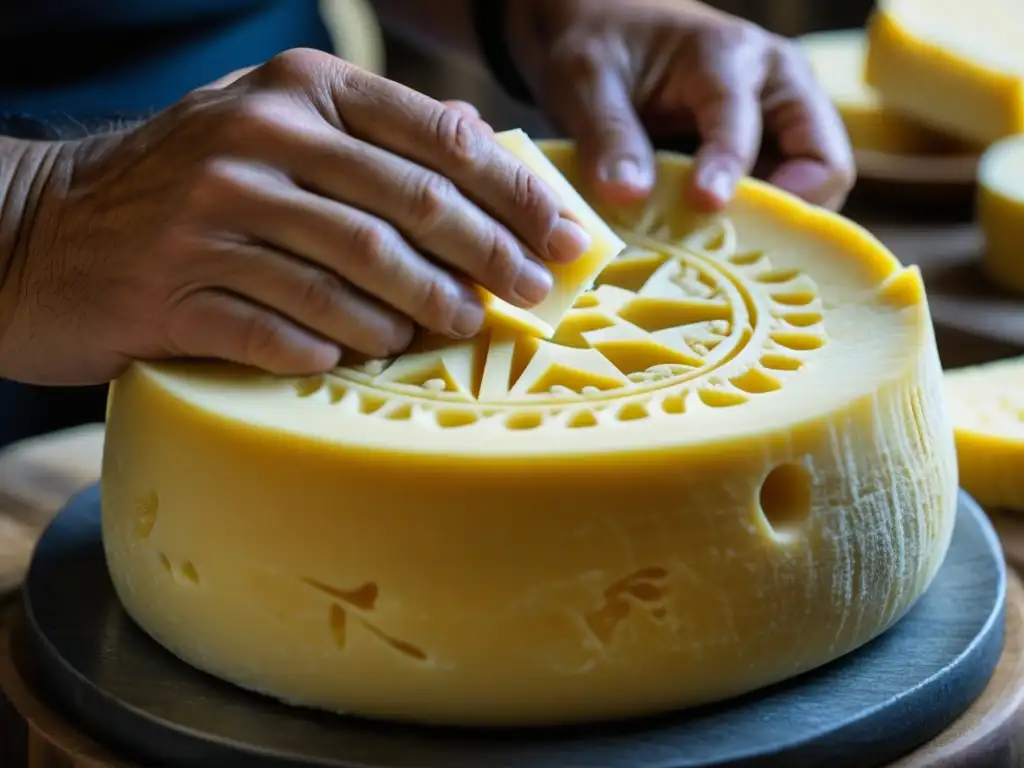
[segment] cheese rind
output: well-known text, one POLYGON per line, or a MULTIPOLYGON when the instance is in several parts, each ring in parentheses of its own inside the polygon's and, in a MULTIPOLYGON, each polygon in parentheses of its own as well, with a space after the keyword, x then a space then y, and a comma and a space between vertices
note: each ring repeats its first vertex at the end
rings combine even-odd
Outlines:
POLYGON ((995 509, 1024 510, 1024 475, 1020 470, 1024 460, 1024 356, 974 366, 950 370, 945 373, 945 390, 954 422, 959 469, 962 487, 984 506, 995 509))
POLYGON ((545 263, 553 278, 553 286, 548 296, 538 304, 528 309, 516 307, 483 289, 479 289, 485 310, 485 326, 505 328, 543 338, 551 338, 561 320, 580 294, 589 288, 602 269, 625 248, 625 244, 593 210, 585 200, 528 136, 520 128, 495 134, 497 142, 519 159, 535 174, 550 187, 565 208, 591 238, 591 243, 586 252, 573 262, 565 264, 551 262, 545 263))
POLYGON ((976 217, 984 235, 986 245, 981 262, 982 269, 991 280, 1007 291, 1024 294, 1024 135, 1017 135, 997 142, 986 151, 979 166, 976 217))
MULTIPOLYGON (((104 543, 113 584, 130 615, 153 637, 189 663, 242 686, 297 703, 376 717, 462 724, 540 724, 639 715, 729 698, 817 667, 867 642, 900 619, 930 583, 946 552, 955 516, 957 480, 953 439, 922 281, 858 226, 761 183, 745 180, 725 214, 698 215, 684 202, 689 160, 661 153, 656 188, 649 202, 630 210, 593 204, 630 246, 575 303, 549 342, 501 331, 460 343, 439 339, 398 358, 295 381, 216 364, 135 364, 112 388, 102 483, 104 543)), ((572 146, 548 142, 544 151, 571 181, 575 173, 572 146)))
POLYGON ((1024 130, 1024 50, 1019 42, 1024 38, 1024 5, 1017 0, 879 0, 868 24, 868 52, 866 79, 887 105, 928 125, 981 147, 1024 130))
POLYGON ((963 150, 962 143, 884 105, 875 91, 864 81, 867 43, 863 29, 847 29, 810 33, 796 40, 805 53, 820 84, 836 106, 854 148, 894 154, 909 155, 947 153, 963 150))

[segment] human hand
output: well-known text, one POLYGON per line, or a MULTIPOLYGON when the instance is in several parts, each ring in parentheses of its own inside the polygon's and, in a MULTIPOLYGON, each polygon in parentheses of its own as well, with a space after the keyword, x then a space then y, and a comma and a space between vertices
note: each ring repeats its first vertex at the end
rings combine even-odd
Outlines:
POLYGON ((729 201, 740 178, 753 172, 763 137, 776 144, 780 160, 766 174, 768 181, 811 202, 836 209, 841 206, 854 180, 852 153, 841 120, 795 44, 740 19, 692 0, 522 0, 509 4, 508 39, 515 62, 539 103, 579 145, 585 181, 605 200, 627 202, 646 196, 653 184, 654 164, 651 137, 697 133, 701 141, 690 190, 695 204, 705 210, 717 210, 729 201))
POLYGON ((196 91, 139 128, 61 146, 50 167, 26 237, 0 290, 1 305, 15 308, 5 320, 0 351, 0 372, 9 377, 44 383, 79 384, 113 379, 134 359, 188 356, 222 358, 284 374, 315 373, 337 365, 342 348, 371 356, 392 355, 408 345, 416 325, 457 338, 478 332, 483 312, 470 281, 521 307, 539 302, 552 285, 544 260, 571 261, 588 245, 578 226, 564 218, 553 192, 493 140, 493 132, 465 106, 448 106, 318 51, 296 50, 196 91))

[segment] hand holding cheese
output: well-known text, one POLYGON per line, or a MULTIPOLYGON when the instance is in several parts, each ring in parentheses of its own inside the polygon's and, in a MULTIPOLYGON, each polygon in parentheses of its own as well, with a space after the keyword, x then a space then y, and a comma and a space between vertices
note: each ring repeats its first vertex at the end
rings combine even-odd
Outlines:
POLYGON ((0 286, 0 375, 25 381, 74 384, 106 381, 120 374, 131 359, 205 355, 253 365, 274 373, 310 373, 335 367, 343 348, 370 355, 393 354, 407 347, 416 324, 457 339, 474 335, 484 318, 474 283, 514 306, 528 307, 542 300, 551 288, 551 276, 541 262, 571 262, 587 248, 586 238, 545 183, 494 140, 492 132, 476 118, 321 52, 296 50, 198 91, 136 129, 55 145, 17 187, 27 193, 25 224, 0 286))

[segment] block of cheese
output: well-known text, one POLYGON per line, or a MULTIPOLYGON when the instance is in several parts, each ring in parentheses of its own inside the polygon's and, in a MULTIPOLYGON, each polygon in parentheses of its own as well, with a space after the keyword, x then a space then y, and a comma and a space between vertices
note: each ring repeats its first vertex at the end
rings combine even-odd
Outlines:
POLYGON ((961 486, 984 506, 996 509, 1024 510, 1024 411, 1024 356, 947 371, 945 375, 945 390, 954 422, 961 486))
MULTIPOLYGON (((744 180, 727 212, 701 216, 685 206, 689 159, 661 153, 655 194, 632 210, 593 205, 629 246, 574 303, 550 340, 497 330, 463 342, 431 338, 396 359, 373 360, 318 376, 290 380, 214 363, 136 364, 113 386, 102 477, 104 542, 113 583, 128 612, 146 632, 187 662, 233 683, 291 702, 381 718, 460 724, 540 724, 631 716, 730 698, 828 663, 875 637, 899 620, 931 582, 946 552, 954 521, 957 486, 955 451, 926 297, 918 270, 903 267, 875 238, 851 222, 756 181, 744 180)), ((573 148, 548 142, 543 150, 575 184, 573 148)))
POLYGON ((979 165, 976 216, 986 240, 981 263, 982 268, 991 280, 1008 291, 1024 295, 1024 134, 1009 137, 994 144, 985 152, 979 165))
POLYGON ((581 293, 590 287, 603 268, 625 248, 625 244, 593 210, 587 202, 550 161, 526 133, 518 128, 496 134, 497 142, 520 160, 552 189, 564 206, 591 238, 591 245, 583 255, 569 264, 546 263, 553 277, 553 288, 542 302, 528 309, 517 307, 495 296, 482 288, 478 288, 485 308, 485 327, 500 327, 547 339, 554 335, 555 329, 581 293))
POLYGON ((876 89, 885 104, 938 129, 982 147, 1010 134, 1024 131, 1024 4, 1019 0, 879 0, 868 24, 868 56, 865 80, 876 89))
POLYGON ((796 40, 805 53, 820 84, 832 100, 844 123, 852 145, 855 149, 905 155, 915 155, 952 152, 963 149, 962 143, 940 132, 932 130, 916 120, 886 107, 872 88, 865 83, 866 37, 863 29, 847 29, 810 33, 796 40))

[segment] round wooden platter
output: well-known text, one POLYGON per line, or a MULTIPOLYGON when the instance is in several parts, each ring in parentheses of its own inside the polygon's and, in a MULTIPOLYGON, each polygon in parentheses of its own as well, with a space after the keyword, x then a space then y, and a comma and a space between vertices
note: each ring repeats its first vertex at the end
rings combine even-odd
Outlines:
POLYGON ((97 481, 101 470, 104 429, 103 424, 89 424, 18 442, 0 452, 0 599, 16 591, 23 579, 35 544, 44 529, 71 496, 97 481))
POLYGON ((979 160, 979 155, 898 155, 868 150, 855 150, 854 155, 858 178, 857 196, 872 196, 903 208, 935 206, 968 208, 974 198, 979 160))
MULTIPOLYGON (((993 767, 1018 765, 1024 753, 1024 591, 1019 578, 1010 573, 1007 584, 1005 643, 1001 659, 987 688, 968 710, 936 739, 893 764, 894 768, 943 768, 981 766, 993 767)), ((24 619, 20 605, 14 605, 0 631, 0 686, 4 693, 0 742, 0 765, 13 768, 144 768, 123 760, 79 730, 41 698, 34 680, 35 672, 21 642, 24 619)))
POLYGON ((990 509, 986 512, 999 536, 1003 548, 1007 563, 1019 572, 1024 573, 1024 512, 1009 510, 996 510, 990 509))

